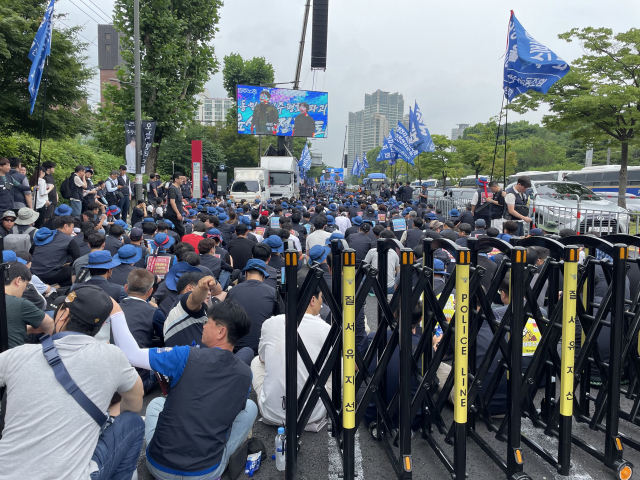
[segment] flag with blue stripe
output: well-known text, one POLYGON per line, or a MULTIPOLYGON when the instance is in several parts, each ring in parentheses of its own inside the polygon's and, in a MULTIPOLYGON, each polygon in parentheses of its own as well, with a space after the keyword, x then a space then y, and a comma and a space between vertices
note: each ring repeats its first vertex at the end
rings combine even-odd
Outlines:
POLYGON ((422 115, 416 101, 414 110, 412 112, 410 108, 410 144, 419 152, 435 152, 435 146, 431 138, 430 133, 424 123, 422 115))
POLYGON ((545 94, 555 82, 564 77, 570 71, 570 66, 555 53, 532 37, 524 28, 516 18, 512 10, 509 24, 508 45, 507 52, 505 56, 503 86, 505 96, 509 102, 518 95, 524 93, 530 89, 545 94))
POLYGON ((43 20, 36 34, 29 52, 28 57, 32 62, 32 64, 28 78, 30 98, 30 114, 32 114, 35 104, 45 64, 46 57, 50 55, 52 32, 52 19, 54 7, 54 0, 51 0, 49 5, 46 10, 43 20))
POLYGON ((414 165, 414 160, 418 153, 410 144, 409 133, 402 123, 398 121, 398 123, 394 140, 394 146, 397 153, 398 157, 402 159, 411 165, 414 165))
POLYGON ((358 164, 359 162, 357 154, 356 157, 352 166, 351 173, 352 176, 358 176, 358 164))
POLYGON ((368 162, 367 157, 365 152, 363 152, 362 162, 363 166, 363 170, 365 168, 369 168, 370 166, 368 162))

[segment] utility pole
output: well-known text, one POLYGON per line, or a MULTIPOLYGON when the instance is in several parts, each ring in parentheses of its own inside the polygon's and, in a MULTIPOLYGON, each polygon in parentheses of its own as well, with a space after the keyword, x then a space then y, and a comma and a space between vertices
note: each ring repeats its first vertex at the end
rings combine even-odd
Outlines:
POLYGON ((136 201, 143 200, 142 181, 142 132, 141 109, 141 76, 140 53, 140 23, 139 0, 134 0, 134 82, 135 94, 134 98, 135 104, 135 132, 136 154, 136 164, 135 195, 136 201))

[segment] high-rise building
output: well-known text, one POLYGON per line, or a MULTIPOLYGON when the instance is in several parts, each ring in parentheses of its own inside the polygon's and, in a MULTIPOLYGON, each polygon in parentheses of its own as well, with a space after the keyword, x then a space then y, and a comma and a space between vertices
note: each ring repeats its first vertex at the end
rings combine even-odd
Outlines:
POLYGON ((98 24, 98 67, 100 71, 100 85, 101 103, 104 103, 104 99, 103 92, 105 84, 118 84, 112 80, 117 78, 116 71, 119 66, 124 66, 119 43, 119 34, 113 25, 107 24, 98 24))
POLYGON ((463 137, 464 130, 470 126, 469 124, 457 124, 459 128, 456 128, 452 129, 452 131, 451 140, 455 140, 459 139, 463 137))
POLYGON ((382 146, 384 138, 388 135, 391 129, 395 129, 399 120, 406 126, 409 117, 404 115, 404 99, 401 93, 391 93, 378 90, 371 94, 365 94, 365 102, 364 109, 356 112, 349 112, 347 156, 347 168, 350 173, 356 154, 359 158, 365 150, 366 152, 378 146, 382 146))
POLYGON ((229 99, 215 98, 210 98, 209 90, 205 88, 198 96, 199 104, 195 119, 204 125, 212 126, 224 122, 229 109, 233 108, 233 100, 229 99))

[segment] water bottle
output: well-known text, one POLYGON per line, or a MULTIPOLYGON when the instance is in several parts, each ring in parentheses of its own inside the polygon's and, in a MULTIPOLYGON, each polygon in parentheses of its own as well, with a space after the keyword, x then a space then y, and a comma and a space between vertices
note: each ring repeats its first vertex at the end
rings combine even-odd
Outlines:
POLYGON ((275 438, 275 442, 276 452, 275 456, 276 464, 276 469, 279 471, 285 471, 285 429, 282 427, 278 427, 278 434, 275 438))

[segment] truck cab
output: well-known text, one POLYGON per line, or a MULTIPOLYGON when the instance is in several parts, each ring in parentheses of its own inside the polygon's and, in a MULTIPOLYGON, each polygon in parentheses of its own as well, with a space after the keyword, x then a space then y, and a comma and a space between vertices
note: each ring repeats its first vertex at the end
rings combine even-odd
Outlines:
POLYGON ((268 171, 270 192, 273 199, 284 197, 288 198, 294 196, 299 197, 299 181, 297 160, 293 157, 287 157, 267 156, 261 158, 260 167, 268 171))
POLYGON ((229 199, 237 202, 243 200, 250 202, 254 202, 256 198, 263 202, 271 197, 269 185, 269 172, 263 168, 236 168, 234 171, 234 180, 231 186, 229 199))

